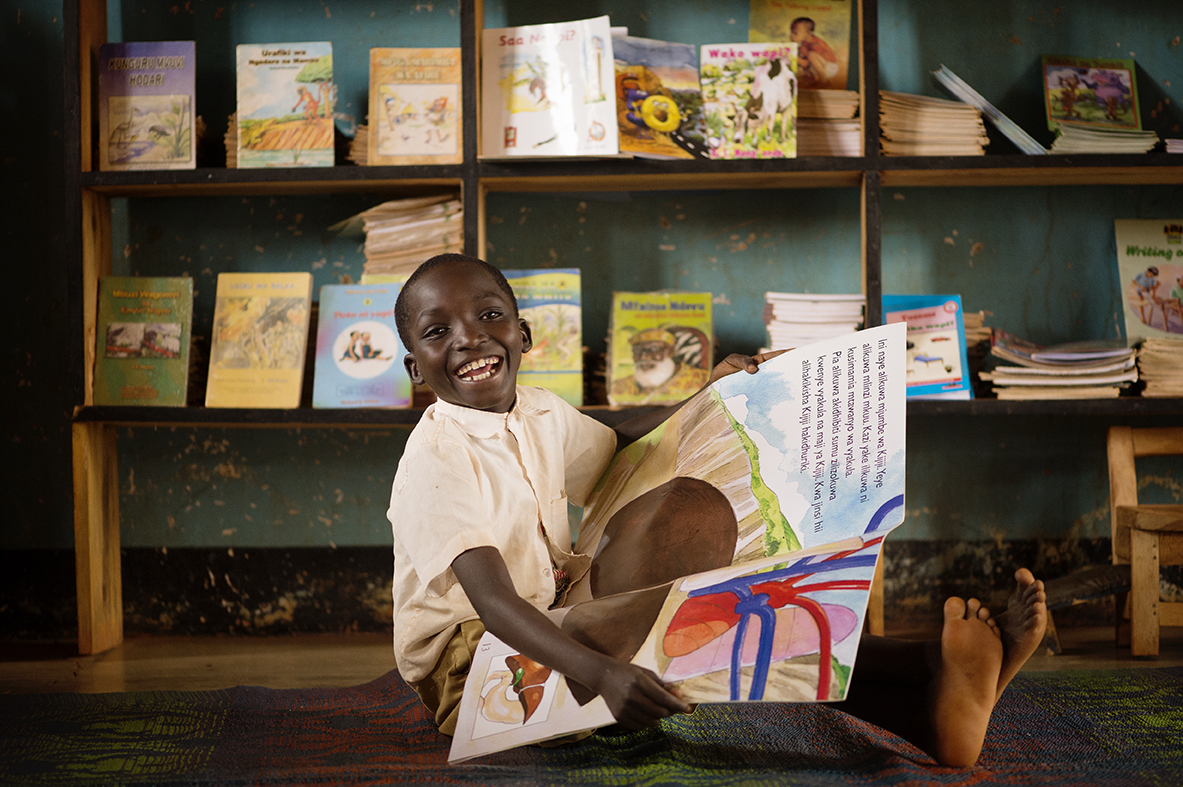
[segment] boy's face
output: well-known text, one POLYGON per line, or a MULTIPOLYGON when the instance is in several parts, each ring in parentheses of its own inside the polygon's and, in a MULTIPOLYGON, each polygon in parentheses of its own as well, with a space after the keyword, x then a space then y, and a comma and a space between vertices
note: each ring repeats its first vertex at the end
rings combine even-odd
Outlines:
POLYGON ((411 341, 405 363, 413 383, 427 385, 444 401, 460 406, 500 413, 508 412, 516 401, 516 379, 522 354, 530 349, 532 341, 528 324, 516 315, 514 305, 487 270, 473 263, 458 261, 437 266, 419 280, 410 295, 411 341))

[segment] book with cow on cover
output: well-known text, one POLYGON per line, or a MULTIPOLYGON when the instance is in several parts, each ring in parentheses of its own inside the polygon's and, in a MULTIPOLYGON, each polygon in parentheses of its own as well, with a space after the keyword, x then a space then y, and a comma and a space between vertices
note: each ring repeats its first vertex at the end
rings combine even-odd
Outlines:
POLYGON ((700 52, 700 79, 710 155, 711 159, 766 158, 791 158, 797 156, 797 143, 798 45, 791 42, 781 43, 751 43, 702 45, 700 52))
MULTIPOLYGON (((617 454, 606 469, 584 514, 574 552, 604 556, 622 522, 674 488, 692 486, 706 490, 686 526, 728 535, 720 568, 682 576, 680 547, 642 557, 649 572, 656 561, 672 580, 636 591, 595 598, 590 583, 574 582, 564 607, 547 612, 575 640, 650 670, 689 703, 840 701, 846 697, 882 540, 903 521, 905 469, 905 326, 899 322, 826 340, 768 359, 756 374, 731 374, 698 393, 659 428, 617 454)), ((485 632, 472 660, 449 758, 453 762, 614 723, 604 700, 485 632)))

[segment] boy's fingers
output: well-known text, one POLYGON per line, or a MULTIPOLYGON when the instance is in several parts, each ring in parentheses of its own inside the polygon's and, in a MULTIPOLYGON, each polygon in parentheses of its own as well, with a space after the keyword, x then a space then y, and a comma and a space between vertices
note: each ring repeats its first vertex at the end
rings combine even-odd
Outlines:
POLYGON ((788 349, 781 349, 779 350, 772 350, 752 356, 757 363, 762 363, 778 356, 788 351, 788 349))

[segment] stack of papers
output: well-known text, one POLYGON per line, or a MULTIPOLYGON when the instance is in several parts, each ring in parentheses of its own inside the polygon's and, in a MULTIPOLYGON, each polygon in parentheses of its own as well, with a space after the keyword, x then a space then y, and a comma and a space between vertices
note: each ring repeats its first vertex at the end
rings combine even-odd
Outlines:
POLYGON ((368 164, 368 128, 366 124, 359 124, 353 138, 350 142, 347 157, 350 162, 360 166, 364 166, 368 164))
POLYGON ((851 333, 861 329, 864 318, 865 297, 861 294, 822 294, 767 292, 765 296, 764 320, 769 336, 769 345, 762 350, 777 349, 791 349, 835 336, 851 333))
POLYGON ((1048 153, 1037 141, 950 70, 942 64, 938 71, 933 72, 934 77, 954 96, 977 109, 999 129, 1022 152, 1029 155, 1042 155, 1048 153))
POLYGON ((983 155, 988 141, 981 113, 973 107, 958 101, 884 91, 880 91, 880 116, 881 150, 884 155, 983 155))
POLYGON ((1183 153, 1183 139, 1173 139, 1169 138, 1165 140, 1165 148, 1167 153, 1183 153))
POLYGON ((409 275, 425 260, 438 254, 461 251, 463 244, 463 216, 461 201, 450 194, 396 200, 384 203, 329 227, 345 235, 365 232, 363 276, 382 275, 409 275))
POLYGON ((801 90, 798 94, 798 118, 811 118, 848 119, 856 117, 860 98, 858 91, 824 89, 801 90))
POLYGON ((1138 379, 1134 349, 1124 346, 1124 340, 1082 342, 1044 347, 997 329, 992 332, 991 354, 1014 365, 998 365, 991 371, 981 373, 981 378, 992 383, 998 399, 1073 399, 1118 397, 1121 390, 1138 379))
POLYGON ((845 156, 856 157, 862 155, 862 125, 860 119, 799 118, 797 122, 797 157, 820 156, 845 156))
POLYGON ((1050 152, 1067 154, 1080 153, 1147 153, 1159 143, 1158 135, 1152 130, 1142 131, 1127 129, 1112 128, 1069 122, 1061 120, 1050 152))
POLYGON ((1139 374, 1145 385, 1142 395, 1146 397, 1183 397, 1183 339, 1155 338, 1148 338, 1143 340, 1137 354, 1137 363, 1139 374))

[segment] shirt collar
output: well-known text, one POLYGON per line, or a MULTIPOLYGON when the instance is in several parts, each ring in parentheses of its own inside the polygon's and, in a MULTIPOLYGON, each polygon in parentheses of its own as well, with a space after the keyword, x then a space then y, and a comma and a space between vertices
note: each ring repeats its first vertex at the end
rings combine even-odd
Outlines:
POLYGON ((538 390, 527 386, 518 385, 515 404, 509 413, 495 413, 461 406, 437 399, 433 406, 435 414, 444 416, 458 424, 469 435, 476 438, 490 438, 505 432, 512 423, 524 416, 539 415, 550 411, 538 390))

